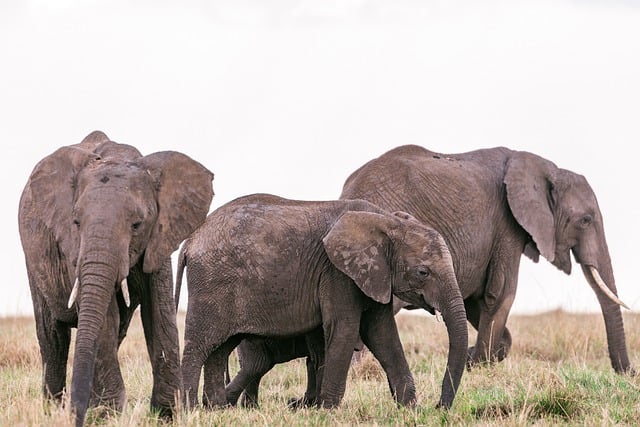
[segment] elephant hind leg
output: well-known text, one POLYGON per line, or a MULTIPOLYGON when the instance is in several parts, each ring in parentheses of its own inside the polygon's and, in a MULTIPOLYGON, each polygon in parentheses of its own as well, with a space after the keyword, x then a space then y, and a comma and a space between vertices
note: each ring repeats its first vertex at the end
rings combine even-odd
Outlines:
POLYGON ((204 381, 202 401, 204 406, 213 407, 222 407, 227 406, 227 399, 225 389, 225 373, 228 358, 231 352, 242 340, 242 336, 233 336, 215 349, 207 358, 204 364, 204 381))

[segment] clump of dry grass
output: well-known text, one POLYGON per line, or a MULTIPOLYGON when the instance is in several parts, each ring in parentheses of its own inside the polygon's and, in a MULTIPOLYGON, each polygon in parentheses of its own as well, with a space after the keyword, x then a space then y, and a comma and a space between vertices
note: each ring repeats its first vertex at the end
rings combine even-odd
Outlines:
MULTIPOLYGON (((171 425, 180 426, 223 425, 432 425, 436 424, 509 426, 530 424, 541 425, 575 424, 582 425, 634 425, 640 417, 640 378, 614 374, 610 366, 602 317, 597 314, 581 315, 555 311, 534 316, 511 316, 508 325, 513 335, 513 348, 508 358, 501 363, 465 372, 453 408, 447 412, 434 409, 439 397, 448 348, 447 328, 432 317, 401 314, 397 317, 398 327, 417 388, 419 403, 416 408, 398 408, 391 397, 384 372, 370 353, 364 353, 361 361, 350 369, 344 401, 339 408, 332 410, 310 408, 294 411, 287 409, 287 399, 303 395, 306 384, 306 373, 303 359, 276 366, 263 380, 260 395, 260 409, 235 408, 211 411, 201 409, 179 412, 171 425)), ((70 425, 71 419, 67 407, 43 401, 41 395, 41 365, 33 318, 0 319, 0 425, 70 425)), ((140 321, 135 318, 119 353, 128 399, 125 410, 119 415, 92 409, 88 415, 88 423, 104 426, 161 426, 168 425, 148 409, 152 384, 151 371, 140 321)), ((637 351, 640 346, 640 315, 625 313, 625 327, 632 365, 640 367, 637 351)), ((237 360, 231 359, 232 370, 237 369, 237 360)), ((178 325, 183 325, 184 317, 181 313, 178 325)), ((475 334, 470 332, 470 342, 474 342, 475 334)))

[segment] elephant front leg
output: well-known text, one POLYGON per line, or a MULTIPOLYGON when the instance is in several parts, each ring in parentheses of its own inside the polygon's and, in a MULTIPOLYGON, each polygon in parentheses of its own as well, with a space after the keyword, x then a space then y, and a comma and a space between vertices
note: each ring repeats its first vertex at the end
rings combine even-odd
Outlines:
POLYGON ((120 411, 124 407, 125 401, 125 389, 117 354, 119 339, 119 310, 115 295, 109 306, 103 328, 103 333, 98 339, 92 393, 90 401, 90 405, 95 407, 100 406, 105 406, 120 411))
POLYGON ((320 387, 320 391, 317 404, 322 407, 327 408, 332 408, 338 406, 344 396, 348 371, 355 346, 358 340, 359 319, 343 320, 338 321, 327 321, 323 325, 325 340, 325 364, 320 387))
POLYGON ((69 326, 54 319, 53 318, 49 309, 41 296, 36 297, 35 293, 32 291, 35 309, 34 311, 37 336, 39 344, 42 361, 43 373, 43 393, 46 398, 52 398, 57 400, 61 400, 65 390, 67 367, 67 363, 71 334, 69 326), (35 302, 37 298, 40 302, 35 302))
POLYGON ((365 344, 380 363, 387 375, 390 390, 395 400, 401 405, 413 407, 416 403, 416 391, 414 381, 404 354, 394 318, 392 306, 388 304, 380 309, 369 310, 363 314, 360 332, 361 337, 365 344))
POLYGON ((513 296, 503 301, 501 305, 495 310, 491 310, 487 308, 483 301, 471 300, 465 301, 465 308, 467 312, 467 317, 474 328, 478 331, 475 346, 469 348, 467 363, 467 367, 472 367, 479 364, 485 363, 500 362, 506 358, 510 350, 512 342, 511 335, 506 326, 508 316, 513 300, 513 296))
POLYGON ((176 323, 176 313, 172 291, 172 274, 170 260, 166 260, 160 271, 151 275, 149 286, 144 287, 141 305, 141 316, 149 355, 152 367, 153 379, 153 386, 151 400, 152 409, 159 411, 162 416, 172 416, 176 406, 177 400, 181 398, 182 386, 182 380, 180 366, 178 331, 176 323))

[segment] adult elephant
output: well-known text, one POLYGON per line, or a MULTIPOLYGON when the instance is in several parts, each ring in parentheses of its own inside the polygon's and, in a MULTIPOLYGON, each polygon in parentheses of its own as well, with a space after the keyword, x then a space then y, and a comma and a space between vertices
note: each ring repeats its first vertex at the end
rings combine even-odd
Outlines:
POLYGON ((359 335, 379 361, 386 373, 391 391, 398 404, 415 405, 415 387, 398 335, 393 314, 392 293, 418 306, 440 310, 445 320, 450 338, 449 358, 442 384, 441 406, 449 407, 453 400, 466 362, 467 328, 464 307, 446 244, 437 232, 404 215, 392 215, 365 201, 294 201, 263 194, 239 198, 219 208, 209 215, 205 223, 185 241, 179 256, 177 285, 181 284, 183 271, 186 265, 189 292, 182 368, 185 391, 190 407, 196 405, 201 371, 204 364, 203 403, 209 406, 226 406, 224 375, 228 355, 243 338, 285 338, 308 333, 322 327, 324 339, 324 368, 320 379, 318 401, 324 408, 339 405, 344 393, 349 363, 359 335))
POLYGON ((557 167, 554 163, 531 153, 501 148, 484 149, 460 154, 444 154, 433 152, 419 146, 409 145, 396 148, 367 163, 352 174, 345 182, 340 199, 365 199, 387 210, 404 210, 440 232, 449 246, 468 319, 478 332, 476 347, 470 349, 470 364, 505 358, 511 346, 511 336, 505 325, 516 291, 520 258, 523 252, 537 263, 540 254, 567 275, 571 272, 570 251, 581 266, 586 279, 597 295, 605 321, 610 358, 613 369, 619 373, 632 371, 627 352, 622 316, 609 254, 601 214, 594 193, 583 176, 557 167))
POLYGON ((181 153, 168 151, 142 156, 134 147, 113 142, 101 131, 90 133, 80 144, 63 147, 41 160, 33 170, 21 197, 19 211, 19 229, 25 257, 43 366, 43 391, 45 396, 60 399, 65 389, 67 363, 72 327, 77 327, 71 386, 71 401, 77 424, 82 426, 89 403, 107 405, 120 409, 124 403, 124 386, 117 357, 117 350, 125 335, 134 310, 140 304, 144 332, 153 372, 151 406, 164 412, 171 411, 181 386, 178 337, 172 291, 173 285, 170 255, 191 232, 204 221, 212 199, 212 174, 205 167, 181 153))

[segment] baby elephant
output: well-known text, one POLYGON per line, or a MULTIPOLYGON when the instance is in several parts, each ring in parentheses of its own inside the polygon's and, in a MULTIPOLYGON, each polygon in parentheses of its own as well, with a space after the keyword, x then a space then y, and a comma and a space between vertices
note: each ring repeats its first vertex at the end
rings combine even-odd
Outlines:
POLYGON ((392 294, 416 306, 439 310, 443 315, 449 334, 449 355, 439 405, 447 408, 451 406, 465 366, 468 341, 465 309, 454 272, 451 256, 443 239, 436 231, 419 223, 411 217, 390 214, 365 201, 351 200, 314 202, 289 200, 263 194, 239 198, 213 211, 204 223, 184 244, 179 257, 177 284, 181 283, 183 271, 186 266, 189 296, 185 330, 185 343, 182 365, 184 389, 189 406, 195 406, 201 370, 204 365, 203 404, 210 406, 223 406, 227 404, 224 375, 228 355, 243 338, 285 338, 305 334, 321 326, 324 337, 324 368, 320 374, 318 406, 336 407, 344 395, 348 370, 354 347, 360 337, 384 369, 393 396, 400 405, 414 405, 416 400, 414 383, 399 339, 393 314, 392 294))

